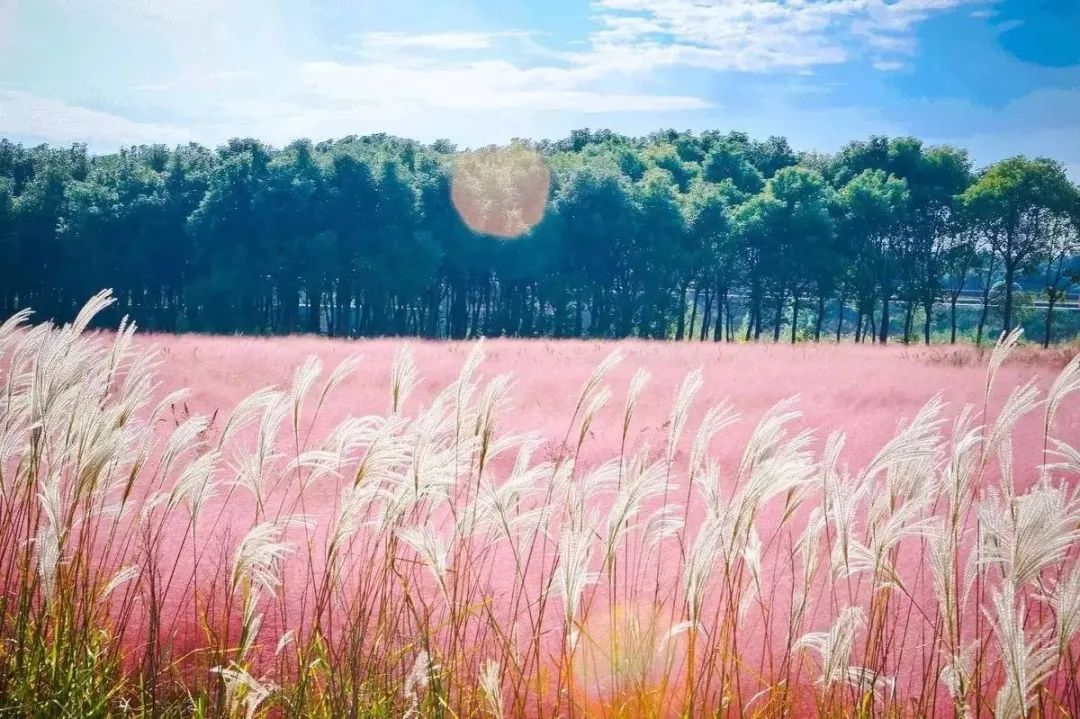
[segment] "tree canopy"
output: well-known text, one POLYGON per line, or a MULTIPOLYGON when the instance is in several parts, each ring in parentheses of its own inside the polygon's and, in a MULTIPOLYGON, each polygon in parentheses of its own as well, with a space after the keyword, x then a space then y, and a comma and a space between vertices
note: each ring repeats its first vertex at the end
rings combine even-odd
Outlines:
MULTIPOLYGON (((850 143, 833 155, 796 153, 784 138, 753 139, 742 133, 660 131, 643 138, 583 129, 555 142, 516 141, 508 147, 462 152, 445 140, 427 144, 385 135, 296 142, 278 150, 253 139, 235 139, 221 147, 144 145, 96 156, 83 147, 28 147, 0 139, 0 317, 29 306, 48 319, 69 320, 92 292, 108 286, 120 297, 117 310, 152 330, 271 334, 305 332, 344 336, 407 335, 462 338, 480 336, 641 337, 698 340, 851 338, 857 341, 926 341, 940 330, 956 342, 958 322, 979 339, 1026 321, 1048 342, 1055 337, 1055 322, 1078 282, 1080 191, 1053 159, 1016 157, 977 170, 961 148, 926 146, 917 139, 876 137, 850 143)), ((1057 321, 1060 335, 1076 331, 1078 322, 1057 321)))

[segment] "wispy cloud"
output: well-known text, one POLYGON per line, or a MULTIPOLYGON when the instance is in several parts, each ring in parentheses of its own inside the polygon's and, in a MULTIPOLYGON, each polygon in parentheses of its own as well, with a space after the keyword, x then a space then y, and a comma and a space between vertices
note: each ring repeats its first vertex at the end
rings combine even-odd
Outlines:
POLYGON ((651 55, 657 63, 698 66, 710 69, 758 72, 787 69, 810 69, 821 65, 843 63, 859 52, 910 53, 915 49, 913 28, 929 17, 967 4, 985 5, 988 0, 831 0, 783 2, 772 0, 728 0, 708 4, 697 0, 595 0, 596 19, 604 27, 592 35, 594 55, 635 53, 651 55))
POLYGON ((0 136, 20 137, 57 143, 84 142, 95 145, 109 145, 151 143, 180 143, 190 139, 189 132, 172 124, 137 122, 117 115, 17 91, 0 91, 0 136))
POLYGON ((363 52, 376 53, 409 49, 416 49, 442 51, 460 51, 489 49, 495 46, 498 41, 509 38, 527 38, 531 34, 523 31, 504 31, 500 32, 447 32, 412 34, 401 32, 381 32, 365 33, 358 36, 363 52))
POLYGON ((329 62, 307 63, 300 68, 299 75, 303 87, 315 96, 358 107, 365 106, 410 105, 425 109, 449 108, 483 110, 512 109, 543 110, 570 110, 584 113, 607 112, 647 112, 700 109, 710 106, 706 100, 692 96, 618 92, 596 88, 594 72, 580 67, 546 67, 524 68, 505 61, 442 63, 419 59, 407 64, 387 63, 348 64, 329 62))

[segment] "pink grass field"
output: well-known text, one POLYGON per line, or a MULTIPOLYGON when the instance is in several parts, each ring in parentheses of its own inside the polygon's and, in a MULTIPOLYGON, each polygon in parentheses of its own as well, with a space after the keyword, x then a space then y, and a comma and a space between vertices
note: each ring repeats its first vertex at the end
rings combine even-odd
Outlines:
MULTIPOLYGON (((514 377, 509 404, 497 423, 499 432, 540 431, 545 439, 538 460, 560 456, 583 383, 597 365, 618 347, 626 357, 606 379, 614 395, 597 416, 579 459, 583 471, 620 455, 621 417, 631 376, 640 366, 653 376, 639 400, 627 442, 629 450, 648 444, 655 456, 664 452, 669 412, 678 387, 688 373, 700 367, 705 378, 674 460, 684 466, 690 438, 707 408, 727 400, 740 415, 740 421, 714 438, 710 451, 728 484, 757 420, 778 401, 798 395, 797 409, 804 413, 792 429, 813 429, 817 454, 830 432, 841 431, 848 437, 839 462, 855 470, 865 466, 905 419, 911 419, 927 401, 940 392, 950 421, 966 403, 983 410, 988 349, 849 345, 739 345, 700 343, 487 340, 479 375, 486 379, 508 372, 514 377)), ((396 352, 406 343, 413 348, 421 379, 404 410, 411 413, 425 405, 456 376, 475 344, 392 339, 355 341, 302 337, 266 338, 142 335, 136 342, 159 353, 159 396, 183 386, 191 389, 190 397, 165 420, 166 430, 192 413, 216 417, 210 431, 217 431, 237 402, 266 385, 288 390, 296 367, 309 356, 319 356, 327 373, 350 356, 362 356, 361 367, 334 391, 311 430, 309 446, 314 445, 345 417, 388 413, 390 404, 390 372, 396 352)), ((1070 356, 1058 351, 1018 350, 998 373, 988 410, 991 417, 1009 392, 1030 379, 1045 393, 1070 356)), ((1012 435, 1018 492, 1030 486, 1043 459, 1042 412, 1031 412, 1020 421, 1012 435)), ((917 656, 926 638, 917 632, 902 635, 893 669, 898 688, 917 685, 926 657, 917 656)), ((1060 407, 1053 435, 1071 441, 1080 435, 1080 403, 1072 399, 1060 407)), ((304 514, 315 517, 331 515, 338 489, 329 486, 306 493, 304 514)), ((771 587, 761 592, 783 613, 786 587, 771 587)), ((223 509, 243 526, 246 497, 223 509)), ((923 559, 911 553, 899 559, 898 568, 918 566, 923 559)), ((696 494, 687 517, 690 528, 698 524, 701 513, 694 505, 696 494)), ((832 619, 824 616, 810 626, 823 629, 832 619)), ((777 517, 758 517, 764 527, 774 524, 777 517)), ((680 502, 686 489, 676 489, 680 502)))
MULTIPOLYGON (((582 385, 594 368, 617 347, 627 356, 608 378, 614 396, 598 417, 582 455, 586 466, 618 456, 622 407, 630 377, 641 366, 653 375, 639 402, 627 444, 632 448, 644 442, 661 452, 673 395, 687 373, 701 367, 704 381, 688 425, 691 431, 706 408, 724 400, 730 401, 743 419, 720 435, 712 450, 724 467, 736 462, 757 419, 776 402, 796 395, 803 416, 797 428, 813 428, 821 444, 830 432, 841 430, 848 436, 841 460, 857 470, 896 432, 899 421, 910 418, 938 392, 947 403, 950 417, 966 403, 982 409, 988 349, 855 345, 741 345, 639 341, 487 340, 481 374, 489 378, 508 371, 514 378, 510 406, 499 425, 502 431, 542 430, 553 453, 562 443, 582 385)), ((386 413, 389 405, 389 373, 396 352, 406 343, 414 349, 421 380, 406 409, 420 407, 456 377, 473 345, 469 342, 439 342, 389 339, 350 341, 307 337, 262 338, 157 335, 144 334, 137 341, 159 352, 162 395, 179 387, 191 388, 187 411, 218 416, 218 425, 239 400, 263 386, 289 387, 294 370, 307 356, 318 355, 327 371, 349 356, 360 355, 362 366, 339 387, 321 413, 312 435, 316 440, 344 417, 386 413)), ((1014 387, 1033 378, 1044 393, 1070 356, 1060 351, 1017 350, 997 377, 991 403, 1000 402, 1014 387)), ((1031 414, 1018 425, 1014 450, 1018 468, 1032 468, 1041 461, 1042 443, 1038 413, 1031 414)), ((1080 435, 1080 406, 1067 401, 1056 419, 1056 436, 1068 439, 1080 435)), ((1018 488, 1027 486, 1021 471, 1018 488)))

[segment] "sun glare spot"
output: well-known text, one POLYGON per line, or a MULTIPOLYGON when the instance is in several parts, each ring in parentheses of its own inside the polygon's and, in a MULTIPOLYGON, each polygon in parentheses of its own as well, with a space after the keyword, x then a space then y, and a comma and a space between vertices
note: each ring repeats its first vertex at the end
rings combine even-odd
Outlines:
POLYGON ((458 158, 453 174, 451 194, 454 206, 465 223, 475 232, 506 238, 517 238, 531 230, 543 217, 547 203, 551 178, 550 171, 539 153, 522 145, 513 145, 503 148, 488 148, 465 154, 458 158))

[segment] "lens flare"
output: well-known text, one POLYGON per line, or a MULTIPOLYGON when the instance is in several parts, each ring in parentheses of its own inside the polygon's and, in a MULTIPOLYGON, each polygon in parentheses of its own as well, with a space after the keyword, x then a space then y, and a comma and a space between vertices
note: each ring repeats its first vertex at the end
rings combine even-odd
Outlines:
POLYGON ((648 602, 619 602, 609 611, 602 606, 594 607, 576 639, 573 661, 575 703, 589 709, 586 715, 609 716, 619 707, 630 716, 657 716, 663 714, 661 686, 677 683, 682 666, 679 659, 685 655, 685 636, 669 621, 667 612, 648 602))
POLYGON ((451 192, 453 204, 464 222, 475 232, 506 238, 517 238, 531 230, 543 217, 547 203, 551 179, 550 171, 539 153, 522 145, 512 145, 505 148, 488 148, 465 154, 458 158, 454 170, 451 192))

